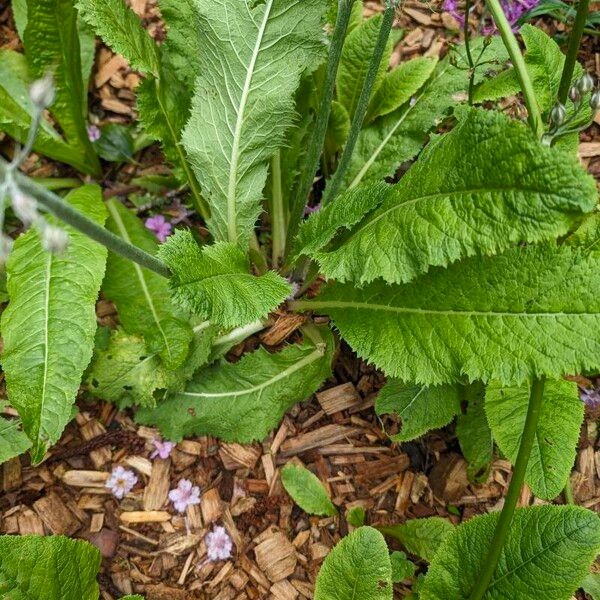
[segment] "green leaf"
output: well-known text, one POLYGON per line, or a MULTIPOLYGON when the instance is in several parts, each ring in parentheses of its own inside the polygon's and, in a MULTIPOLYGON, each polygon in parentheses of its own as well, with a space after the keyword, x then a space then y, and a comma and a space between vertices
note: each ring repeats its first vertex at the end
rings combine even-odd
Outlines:
POLYGON ((224 328, 231 328, 243 325, 264 317, 279 306, 291 292, 290 284, 272 270, 258 277, 251 275, 249 262, 243 251, 238 246, 225 242, 203 247, 198 246, 190 231, 177 230, 160 248, 159 256, 171 270, 172 276, 169 282, 174 301, 182 307, 224 328))
POLYGON ((600 600, 600 574, 596 573, 589 573, 584 579, 581 585, 581 587, 587 595, 588 595, 594 600, 600 600))
MULTIPOLYGON (((25 433, 22 431, 20 419, 11 418, 7 419, 0 416, 0 465, 5 462, 25 452, 31 447, 31 443, 25 433)), ((6 403, 0 401, 0 414, 6 403)))
POLYGON ((140 411, 137 416, 139 422, 158 426, 167 439, 179 439, 188 435, 213 435, 227 441, 246 443, 264 438, 279 422, 287 410, 296 403, 305 399, 317 390, 330 373, 334 344, 331 335, 325 332, 325 342, 312 343, 306 340, 302 345, 291 345, 272 355, 262 348, 246 355, 236 364, 224 362, 200 371, 183 393, 175 394, 152 411, 146 410, 140 411))
MULTIPOLYGON (((451 132, 432 143, 399 183, 385 189, 380 207, 329 248, 307 254, 318 261, 322 271, 328 278, 365 283, 382 276, 388 282, 399 283, 409 281, 432 266, 445 266, 462 257, 477 254, 494 254, 520 242, 534 242, 563 235, 582 213, 592 210, 597 202, 597 192, 592 178, 586 174, 575 158, 555 148, 543 147, 524 123, 512 120, 500 113, 473 109, 451 132)), ((332 205, 330 217, 340 212, 339 225, 346 225, 346 198, 343 194, 332 205)))
MULTIPOLYGON (((5 132, 22 144, 26 142, 34 109, 29 96, 29 87, 31 83, 26 60, 22 54, 6 49, 0 49, 0 131, 5 132)), ((88 172, 89 165, 79 149, 66 143, 46 119, 42 119, 37 134, 33 150, 54 159, 71 165, 83 172, 88 172)))
POLYGON ((392 581, 395 583, 400 583, 405 580, 414 577, 416 566, 407 558, 405 553, 401 552, 395 551, 390 554, 390 559, 392 570, 392 581))
POLYGON ((235 0, 195 0, 198 14, 198 32, 202 41, 202 51, 198 57, 198 73, 191 117, 184 132, 183 141, 204 194, 209 201, 212 215, 208 225, 216 240, 237 243, 245 250, 261 208, 262 191, 267 178, 268 162, 278 148, 284 145, 286 132, 294 121, 293 97, 303 72, 316 66, 325 51, 321 22, 326 6, 321 0, 304 0, 300 2, 273 0, 252 4, 235 0))
MULTIPOLYGON (((525 476, 526 481, 536 496, 546 500, 552 500, 562 492, 568 479, 576 457, 576 449, 585 408, 579 397, 577 383, 562 380, 546 380, 543 401, 540 412, 534 443, 525 476)), ((492 382, 487 386, 485 398, 485 411, 494 437, 501 451, 514 463, 517 456, 528 409, 530 392, 529 386, 507 387, 492 382)))
POLYGON ((378 117, 386 115, 396 110, 411 99, 420 90, 430 77, 438 62, 437 58, 420 57, 403 63, 391 72, 385 74, 380 86, 375 93, 371 101, 365 122, 369 122, 378 117))
POLYGON ((336 516, 338 513, 322 483, 314 474, 304 467, 288 463, 281 471, 281 478, 283 486, 294 501, 297 504, 308 514, 326 516, 336 516))
MULTIPOLYGON (((515 514, 495 572, 483 599, 488 600, 507 598, 514 600, 569 600, 584 577, 590 564, 600 550, 600 518, 592 512, 582 508, 571 506, 541 506, 517 510, 515 514)), ((482 570, 500 513, 492 513, 474 518, 459 527, 446 539, 431 565, 419 595, 420 600, 463 600, 467 598, 482 570)))
MULTIPOLYGON (((2 331, 4 342, 2 361, 6 379, 9 402, 18 410, 23 422, 23 429, 33 443, 32 457, 34 462, 41 461, 48 446, 59 439, 64 427, 72 417, 72 407, 76 397, 82 375, 91 358, 96 328, 95 304, 104 273, 107 253, 105 248, 71 227, 66 227, 70 240, 66 253, 59 256, 49 254, 43 248, 37 232, 32 229, 17 239, 7 262, 9 305, 2 315, 2 331)), ((70 193, 66 199, 69 204, 99 224, 103 224, 106 217, 100 187, 88 185, 70 193)))
POLYGON ((351 124, 349 114, 342 104, 334 100, 331 105, 331 110, 329 118, 325 144, 328 157, 333 157, 344 145, 348 136, 351 124))
POLYGON ((144 597, 140 595, 129 595, 121 598, 120 600, 144 600, 144 597))
POLYGON ((77 21, 78 16, 72 0, 37 0, 28 2, 28 17, 23 40, 29 65, 34 78, 42 78, 48 71, 52 72, 56 93, 51 109, 68 143, 78 148, 85 160, 87 167, 84 172, 97 175, 100 171, 98 159, 88 138, 86 125, 87 115, 87 83, 82 81, 82 69, 77 21))
POLYGON ((392 600, 393 590, 391 581, 392 570, 387 547, 382 535, 376 530, 370 527, 361 527, 340 541, 326 558, 317 577, 314 600, 392 600))
POLYGON ((419 519, 411 519, 402 524, 390 526, 378 527, 381 532, 400 541, 400 542, 408 552, 417 556, 428 562, 431 562, 444 541, 455 529, 451 522, 446 519, 439 517, 430 517, 419 519))
MULTIPOLYGON (((122 326, 129 333, 143 335, 151 353, 159 353, 167 369, 173 369, 181 365, 186 358, 189 344, 192 338, 192 333, 186 313, 171 303, 168 280, 112 252, 108 256, 106 274, 103 284, 103 291, 106 297, 115 303, 122 326)), ((110 200, 107 204, 110 216, 106 227, 125 241, 134 245, 153 255, 157 253, 159 245, 155 237, 134 214, 116 200, 110 200)))
POLYGON ((460 411, 460 400, 458 387, 454 385, 447 385, 432 387, 428 387, 417 385, 409 385, 398 379, 389 379, 386 384, 381 390, 376 402, 376 414, 381 415, 391 413, 398 415, 402 420, 402 427, 400 433, 389 436, 393 441, 402 442, 413 440, 433 429, 441 428, 451 422, 460 411))
MULTIPOLYGON (((364 21, 360 24, 347 35, 344 45, 336 79, 336 86, 337 100, 347 111, 351 120, 354 115, 367 73, 372 55, 376 45, 383 18, 382 13, 364 21)), ((392 50, 392 39, 387 42, 386 48, 375 79, 373 90, 378 90, 383 80, 387 70, 392 50)))
POLYGON ((409 284, 394 287, 379 281, 361 290, 350 284, 335 284, 325 287, 316 300, 297 302, 297 307, 321 311, 331 316, 343 337, 361 357, 374 362, 390 376, 427 385, 454 382, 497 379, 506 384, 520 383, 543 374, 556 378, 565 374, 597 369, 600 365, 600 265, 592 256, 584 256, 569 247, 531 246, 526 248, 516 248, 494 257, 476 257, 456 263, 445 269, 436 269, 409 284))
POLYGON ((484 411, 484 399, 485 387, 479 382, 462 387, 467 405, 465 413, 457 416, 456 433, 463 455, 468 462, 467 473, 470 481, 477 483, 484 483, 487 479, 493 455, 493 437, 484 411))
POLYGON ((77 7, 82 17, 114 52, 121 55, 128 61, 132 68, 146 74, 159 75, 159 51, 157 46, 143 26, 139 18, 127 5, 124 0, 78 0, 77 7))
POLYGON ((351 525, 355 527, 360 527, 365 525, 366 519, 366 514, 365 509, 361 506, 355 506, 347 512, 346 517, 347 522, 351 525))
POLYGON ((95 149, 100 157, 107 161, 114 162, 122 162, 132 160, 134 152, 134 141, 129 128, 123 125, 115 123, 111 123, 101 128, 101 136, 94 144, 95 149))
POLYGON ((585 216, 578 228, 566 238, 565 243, 578 248, 582 253, 587 254, 593 253, 597 255, 598 250, 600 250, 600 212, 596 211, 585 216))
POLYGON ((13 600, 97 600, 100 592, 96 580, 101 561, 100 552, 92 545, 81 540, 74 540, 61 536, 0 536, 0 597, 13 600))

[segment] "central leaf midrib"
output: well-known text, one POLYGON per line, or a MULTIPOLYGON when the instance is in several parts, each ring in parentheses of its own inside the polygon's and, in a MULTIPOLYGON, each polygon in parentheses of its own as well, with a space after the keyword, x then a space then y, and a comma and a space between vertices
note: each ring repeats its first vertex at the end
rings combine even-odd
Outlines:
POLYGON ((39 441, 41 437, 42 421, 46 399, 48 374, 49 352, 49 331, 50 291, 50 287, 53 257, 51 253, 47 251, 47 263, 45 268, 44 313, 44 326, 43 330, 44 342, 44 358, 42 380, 41 400, 40 404, 38 430, 36 437, 39 441))

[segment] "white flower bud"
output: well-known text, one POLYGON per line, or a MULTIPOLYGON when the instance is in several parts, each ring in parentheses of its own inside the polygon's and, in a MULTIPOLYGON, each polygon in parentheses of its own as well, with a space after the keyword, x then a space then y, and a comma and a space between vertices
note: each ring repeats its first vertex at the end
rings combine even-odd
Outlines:
POLYGON ((572 104, 578 105, 581 99, 581 95, 579 89, 575 86, 574 86, 570 88, 569 93, 569 99, 574 103, 572 104))
POLYGON ((13 241, 10 237, 0 234, 0 265, 5 263, 13 245, 13 241))
POLYGON ((593 111, 596 112, 600 109, 600 90, 596 90, 592 95, 590 99, 590 106, 593 111))
POLYGON ((45 250, 53 254, 58 254, 62 253, 67 249, 69 241, 69 236, 63 229, 54 226, 46 225, 42 231, 42 244, 45 250))
POLYGON ((41 111, 53 103, 55 96, 55 90, 53 78, 51 74, 47 73, 44 77, 35 81, 30 87, 29 93, 32 101, 41 111))
POLYGON ((11 186, 11 196, 12 206, 16 216, 27 226, 32 224, 38 220, 39 216, 37 209, 37 203, 32 197, 24 193, 16 186, 11 186))
POLYGON ((577 87, 580 92, 583 95, 593 90, 595 83, 593 77, 589 73, 585 73, 579 80, 577 83, 577 87))
POLYGON ((550 118, 552 122, 555 126, 560 126, 564 121, 566 117, 566 109, 564 105, 560 103, 556 103, 552 109, 550 114, 550 118))

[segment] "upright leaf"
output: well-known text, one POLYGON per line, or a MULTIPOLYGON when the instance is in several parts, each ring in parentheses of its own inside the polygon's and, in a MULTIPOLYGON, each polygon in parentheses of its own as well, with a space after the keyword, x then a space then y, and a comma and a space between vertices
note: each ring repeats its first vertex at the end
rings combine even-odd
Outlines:
MULTIPOLYGON (((406 282, 433 266, 444 266, 462 257, 477 254, 494 254, 520 242, 534 242, 563 235, 583 213, 593 209, 597 201, 596 185, 573 157, 555 148, 543 147, 524 124, 492 111, 471 110, 453 131, 432 143, 398 184, 385 189, 380 207, 330 247, 307 254, 317 260, 325 276, 340 281, 370 282, 379 277, 394 283, 406 282)), ((340 212, 340 227, 346 223, 346 198, 342 195, 332 205, 330 219, 340 212)))
POLYGON ((339 514, 322 483, 313 473, 304 467, 288 463, 281 471, 281 478, 283 486, 294 501, 297 504, 306 512, 313 515, 334 516, 339 514))
POLYGON ((476 257, 456 263, 445 269, 436 269, 409 284, 394 287, 379 281, 362 289, 349 284, 334 284, 326 287, 315 300, 295 303, 298 308, 310 308, 329 314, 342 335, 360 356, 374 362, 390 376, 428 385, 457 381, 498 379, 505 384, 519 383, 543 374, 557 378, 565 374, 597 369, 600 365, 600 263, 592 256, 585 256, 568 247, 532 247, 516 248, 494 257, 476 257))
POLYGON ((306 341, 301 345, 294 344, 273 355, 262 348, 246 355, 236 364, 224 362, 201 371, 187 387, 185 392, 174 395, 153 410, 138 411, 137 419, 143 423, 157 425, 167 439, 180 439, 187 435, 213 435, 227 441, 245 443, 262 439, 277 425, 284 414, 294 404, 305 399, 317 390, 330 373, 334 344, 331 336, 327 335, 324 342, 313 343, 306 341))
POLYGON ((361 527, 341 540, 330 553, 325 560, 317 578, 314 600, 392 600, 393 590, 391 581, 392 569, 386 543, 382 536, 377 530, 370 527, 361 527))
POLYGON ((224 328, 231 328, 243 325, 264 317, 282 303, 291 292, 290 284, 272 270, 258 277, 250 275, 250 265, 244 252, 237 246, 226 242, 222 242, 200 248, 189 231, 178 230, 160 249, 159 256, 169 267, 172 273, 170 285, 174 301, 182 307, 224 328))
POLYGON ((460 400, 458 386, 450 385, 429 387, 417 385, 409 385, 397 379, 390 379, 381 390, 376 402, 376 411, 378 415, 393 413, 399 416, 403 420, 400 432, 389 437, 394 441, 402 442, 416 439, 431 430, 445 426, 460 412, 460 400))
MULTIPOLYGON (((571 506, 542 506, 516 510, 509 533, 492 579, 484 595, 484 600, 507 598, 515 600, 569 600, 584 577, 590 564, 600 550, 600 518, 592 512, 582 508, 571 506)), ((421 600, 463 600, 468 597, 482 570, 499 516, 498 512, 474 518, 458 527, 445 541, 432 562, 419 595, 421 600)))
POLYGON ((61 536, 0 536, 0 596, 7 599, 32 600, 98 600, 99 590, 96 578, 101 562, 101 555, 97 548, 81 540, 74 540, 61 536))
MULTIPOLYGON (((192 336, 186 313, 171 303, 168 280, 112 252, 108 256, 106 275, 102 286, 105 296, 115 303, 122 326, 128 333, 144 335, 150 353, 159 353, 166 367, 172 369, 180 366, 185 359, 192 336)), ((158 242, 137 217, 117 201, 112 200, 107 203, 110 216, 106 227, 125 241, 134 245, 151 254, 157 254, 158 242)))
POLYGON ((27 59, 34 77, 41 78, 49 71, 53 74, 56 90, 56 96, 51 109, 69 144, 76 145, 84 157, 87 167, 84 171, 91 174, 98 174, 100 169, 98 159, 88 138, 86 126, 87 112, 87 93, 83 80, 77 19, 78 15, 72 0, 29 0, 27 24, 24 34, 24 42, 27 59))
MULTIPOLYGON (((20 419, 10 418, 5 418, 0 415, 0 465, 5 462, 25 452, 31 447, 31 443, 24 432, 22 431, 20 419)), ((5 404, 0 400, 0 413, 5 404)))
MULTIPOLYGON (((2 363, 6 378, 9 401, 18 410, 23 422, 23 428, 33 443, 32 456, 35 463, 40 461, 49 445, 57 441, 70 418, 82 375, 91 358, 96 328, 95 304, 104 273, 107 253, 105 248, 71 227, 65 227, 71 240, 65 254, 58 256, 49 254, 43 249, 37 232, 33 228, 17 239, 7 262, 9 305, 2 315, 2 331, 4 342, 2 363)), ((103 224, 106 214, 99 186, 88 185, 70 193, 65 201, 99 224, 103 224)))
POLYGON ((584 579, 581 585, 586 594, 590 596, 592 600, 600 600, 600 574, 596 573, 589 573, 584 579))
MULTIPOLYGON (((584 406, 580 399, 576 383, 563 380, 547 380, 544 389, 544 395, 532 450, 525 475, 526 481, 536 496, 546 500, 552 500, 562 492, 568 479, 575 460, 577 444, 584 413, 584 406)), ((485 398, 485 410, 492 432, 500 450, 512 461, 516 460, 525 423, 529 401, 529 386, 505 387, 492 382, 487 386, 485 398)))
POLYGON ((198 180, 211 208, 210 228, 215 238, 246 246, 259 213, 262 191, 266 181, 269 158, 284 144, 286 130, 292 125, 294 118, 293 95, 305 70, 314 68, 324 50, 321 21, 326 7, 321 0, 269 0, 259 3, 235 0, 195 0, 199 16, 198 22, 201 50, 198 60, 198 76, 191 117, 184 132, 183 143, 190 157, 198 180))

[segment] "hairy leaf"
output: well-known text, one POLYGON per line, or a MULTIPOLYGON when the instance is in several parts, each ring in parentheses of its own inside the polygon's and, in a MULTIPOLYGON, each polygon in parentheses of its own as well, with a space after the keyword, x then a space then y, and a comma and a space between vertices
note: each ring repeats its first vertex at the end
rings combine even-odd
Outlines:
MULTIPOLYGON (((2 331, 4 342, 2 363, 6 378, 9 401, 18 411, 22 419, 24 430, 33 443, 32 455, 34 463, 40 461, 49 445, 57 441, 72 415, 72 409, 83 372, 91 358, 96 328, 95 304, 104 273, 107 253, 105 248, 70 227, 65 227, 70 237, 69 247, 63 255, 57 256, 44 251, 37 232, 33 228, 17 239, 7 262, 9 305, 2 315, 2 331)), ((65 201, 99 224, 103 224, 106 214, 99 186, 88 185, 70 193, 65 201)))
POLYGON ((189 155, 199 182, 211 208, 210 228, 216 239, 240 244, 245 249, 261 208, 260 202, 267 175, 269 158, 284 144, 286 130, 292 125, 294 118, 293 96, 303 72, 308 68, 313 68, 324 50, 321 21, 326 6, 319 0, 269 0, 259 3, 235 0, 196 0, 201 50, 198 60, 198 76, 191 117, 183 135, 183 143, 189 155))
POLYGON ((404 547, 408 552, 421 558, 428 562, 431 562, 446 538, 454 531, 454 527, 451 522, 446 519, 439 517, 428 517, 430 518, 412 519, 407 521, 403 524, 380 527, 377 528, 384 534, 399 540, 404 547))
POLYGON ((485 388, 479 381, 470 385, 462 386, 464 397, 467 403, 466 412, 457 416, 456 433, 463 455, 468 462, 467 474, 471 482, 482 483, 487 479, 494 451, 493 438, 484 410, 484 398, 485 388))
POLYGON ((364 525, 366 520, 366 513, 364 508, 359 505, 351 508, 346 514, 346 519, 349 524, 355 527, 360 527, 364 525))
POLYGON ((409 284, 393 287, 379 281, 361 290, 349 284, 335 284, 326 287, 316 300, 296 302, 298 308, 311 308, 330 315, 343 336, 359 355, 375 363, 390 376, 428 385, 462 381, 466 375, 471 381, 497 379, 506 384, 520 383, 543 374, 557 378, 565 374, 597 369, 600 365, 600 267, 594 256, 584 256, 572 248, 544 246, 512 249, 496 257, 476 257, 453 264, 447 269, 436 269, 409 284))
POLYGON ((310 471, 304 467, 288 463, 281 471, 281 478, 283 486, 297 505, 310 515, 334 516, 338 513, 321 481, 310 471))
MULTIPOLYGON (((547 380, 545 384, 543 400, 532 450, 526 470, 526 481, 536 496, 546 500, 552 500, 562 492, 568 479, 575 460, 577 444, 584 413, 584 407, 579 397, 577 383, 563 380, 547 380)), ((505 387, 492 382, 487 386, 485 398, 485 410, 492 432, 500 450, 513 462, 516 460, 528 410, 530 389, 528 385, 519 387, 505 387)))
MULTIPOLYGON (((600 550, 600 518, 589 510, 572 506, 539 506, 516 511, 494 575, 484 596, 484 600, 507 598, 514 600, 569 600, 584 577, 590 564, 600 550)), ((420 591, 419 598, 423 600, 463 600, 468 597, 482 570, 499 516, 497 512, 474 518, 458 527, 445 541, 433 561, 420 591)))
POLYGON ((130 64, 132 68, 146 74, 159 75, 159 51, 154 41, 143 27, 139 17, 129 8, 124 0, 78 0, 77 6, 82 17, 114 52, 122 55, 130 64))
POLYGON ((361 527, 341 540, 330 553, 325 560, 318 575, 315 590, 314 600, 392 600, 393 590, 391 581, 392 571, 389 555, 385 541, 382 536, 377 530, 370 527, 361 527))
POLYGON ((98 159, 88 138, 86 126, 87 112, 87 82, 82 82, 82 69, 77 19, 78 15, 72 0, 37 0, 28 4, 28 17, 23 39, 27 58, 32 74, 35 78, 41 78, 48 72, 52 73, 56 89, 56 95, 51 110, 62 130, 68 143, 77 147, 85 159, 86 168, 84 172, 97 175, 100 170, 98 159))
MULTIPOLYGON (((543 147, 525 124, 492 111, 471 110, 453 131, 433 142, 398 184, 388 187, 379 207, 329 249, 307 254, 317 260, 325 276, 340 281, 370 282, 379 277, 394 283, 406 282, 433 266, 444 266, 462 257, 477 254, 494 254, 519 242, 534 242, 563 235, 582 213, 592 210, 597 202, 595 184, 573 157, 555 148, 543 147)), ((331 205, 330 220, 339 212, 339 226, 346 225, 346 198, 342 195, 331 205)))
MULTIPOLYGON (((20 419, 10 418, 5 418, 0 415, 0 465, 5 462, 27 451, 31 446, 31 442, 21 428, 21 424, 20 419)), ((5 405, 1 400, 0 403, 0 414, 5 405)))
POLYGON ((28 536, 0 536, 0 596, 9 600, 97 600, 100 592, 96 580, 96 576, 100 568, 101 556, 97 548, 81 540, 74 540, 61 536, 28 536))
POLYGON ((297 402, 305 399, 317 390, 330 373, 334 344, 331 336, 327 335, 324 342, 313 344, 307 341, 300 345, 291 345, 276 354, 271 354, 262 348, 246 355, 236 364, 224 362, 200 371, 183 393, 175 394, 152 411, 144 410, 138 413, 137 418, 141 423, 157 425, 167 439, 179 439, 187 435, 213 435, 227 441, 246 443, 264 438, 279 422, 286 411, 297 402))
POLYGON ((376 411, 378 415, 393 413, 399 416, 402 420, 402 427, 399 433, 389 437, 394 441, 402 442, 415 439, 434 429, 447 425, 460 411, 460 400, 458 387, 454 385, 449 385, 430 387, 415 385, 409 385, 398 379, 390 379, 381 390, 376 402, 376 411))
MULTIPOLYGON (((181 365, 186 358, 192 333, 184 312, 171 303, 168 280, 112 252, 108 256, 106 275, 102 286, 105 296, 115 303, 122 326, 129 334, 140 334, 144 336, 149 351, 153 354, 159 353, 167 369, 173 369, 181 365)), ((110 217, 106 225, 108 229, 126 241, 154 255, 159 247, 155 237, 136 216, 115 199, 107 203, 110 217)))
POLYGON ((291 292, 290 284, 272 270, 259 277, 250 274, 250 265, 244 253, 238 246, 225 242, 220 242, 210 246, 199 247, 190 231, 177 230, 160 248, 159 256, 169 267, 172 273, 170 284, 173 300, 182 307, 199 315, 224 328, 231 328, 243 325, 264 317, 282 303, 291 292))

